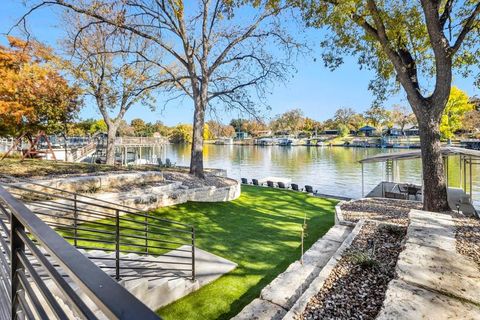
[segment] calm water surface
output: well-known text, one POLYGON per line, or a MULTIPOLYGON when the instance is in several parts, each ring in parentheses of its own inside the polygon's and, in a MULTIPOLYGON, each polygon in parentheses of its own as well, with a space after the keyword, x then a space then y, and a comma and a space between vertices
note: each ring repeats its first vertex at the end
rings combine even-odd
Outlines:
MULTIPOLYGON (((361 197, 362 190, 361 181, 361 166, 358 161, 368 156, 383 153, 401 151, 392 149, 328 147, 313 147, 295 146, 289 147, 271 146, 204 145, 205 167, 226 169, 229 177, 238 179, 242 177, 250 179, 255 178, 259 179, 270 176, 290 178, 292 182, 302 185, 310 184, 322 193, 352 197, 361 197)), ((398 162, 399 177, 397 181, 421 184, 421 160, 405 160, 398 162)), ((385 169, 383 163, 373 163, 364 165, 365 183, 365 191, 367 192, 385 178, 385 169)), ((166 156, 179 165, 188 165, 190 160, 190 145, 168 145, 166 156)), ((449 184, 453 187, 460 187, 460 170, 458 157, 451 157, 449 161, 449 184)), ((473 196, 476 204, 480 204, 480 167, 476 167, 472 173, 474 183, 473 196)))

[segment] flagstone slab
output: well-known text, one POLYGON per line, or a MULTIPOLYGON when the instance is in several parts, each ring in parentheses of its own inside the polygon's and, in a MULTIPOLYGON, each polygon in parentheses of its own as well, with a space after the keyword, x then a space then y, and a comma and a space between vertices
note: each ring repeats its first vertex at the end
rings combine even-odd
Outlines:
POLYGON ((379 320, 390 320, 394 319, 403 320, 419 319, 428 320, 442 320, 446 319, 459 320, 467 320, 480 319, 480 308, 472 304, 468 303, 437 293, 414 286, 398 280, 393 280, 389 285, 383 307, 376 319, 379 320))

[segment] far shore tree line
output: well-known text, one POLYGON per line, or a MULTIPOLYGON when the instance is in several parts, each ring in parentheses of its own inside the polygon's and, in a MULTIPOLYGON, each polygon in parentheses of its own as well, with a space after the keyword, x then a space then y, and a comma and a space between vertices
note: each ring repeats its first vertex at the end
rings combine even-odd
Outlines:
MULTIPOLYGON (((405 130, 414 127, 418 127, 415 115, 407 107, 397 104, 388 109, 380 106, 372 106, 363 113, 357 113, 351 108, 338 108, 333 117, 324 121, 318 121, 306 116, 301 109, 292 109, 276 116, 270 121, 266 123, 256 119, 248 119, 236 118, 225 124, 215 120, 206 121, 203 133, 204 140, 214 140, 224 138, 235 138, 238 133, 246 133, 252 138, 287 135, 300 138, 309 138, 335 131, 338 136, 345 137, 352 133, 362 135, 359 129, 368 125, 374 128, 377 136, 388 134, 395 128, 395 135, 405 135, 405 130)), ((480 99, 475 97, 471 98, 463 91, 454 86, 443 115, 440 130, 443 140, 450 140, 456 137, 480 138, 480 99)), ((192 124, 180 123, 174 126, 168 126, 159 121, 147 122, 137 117, 129 122, 121 119, 118 124, 116 135, 126 137, 151 137, 158 134, 166 138, 172 143, 192 143, 192 124)), ((61 135, 68 136, 92 136, 98 133, 104 133, 108 132, 108 126, 103 119, 87 119, 72 122, 62 127, 60 123, 57 127, 66 131, 61 135)))
MULTIPOLYGON (((351 108, 338 108, 333 117, 324 121, 318 121, 304 116, 301 109, 293 109, 277 116, 268 124, 257 124, 253 126, 247 121, 240 127, 236 127, 237 130, 243 130, 254 136, 269 130, 273 133, 286 134, 309 137, 331 131, 336 131, 339 136, 346 136, 353 132, 358 133, 360 128, 367 126, 373 127, 378 135, 388 134, 392 129, 396 129, 398 135, 404 135, 406 129, 414 126, 418 127, 418 123, 414 113, 404 106, 400 105, 394 105, 388 109, 375 104, 363 113, 357 113, 351 108)), ((441 118, 440 132, 442 140, 450 140, 458 136, 480 137, 480 99, 475 97, 471 98, 463 91, 454 86, 441 118)))
MULTIPOLYGON (((166 138, 172 143, 192 143, 192 124, 180 123, 174 126, 168 126, 159 121, 151 122, 147 122, 139 118, 131 119, 130 123, 122 119, 118 125, 116 135, 120 137, 152 137, 158 134, 162 137, 166 138)), ((108 127, 103 119, 87 119, 76 121, 68 125, 68 136, 82 137, 89 136, 93 136, 100 133, 107 133, 108 127)), ((235 130, 232 126, 222 124, 217 121, 210 120, 205 123, 203 134, 203 139, 208 140, 217 139, 221 137, 233 137, 235 134, 235 130)))
MULTIPOLYGON (((43 99, 66 110, 79 106, 82 98, 94 101, 104 120, 108 131, 107 163, 113 163, 112 143, 126 112, 135 105, 156 106, 158 96, 169 100, 187 96, 194 106, 191 134, 192 141, 190 173, 203 178, 203 146, 207 111, 233 109, 252 115, 258 114, 256 101, 262 101, 274 83, 286 80, 293 70, 294 57, 305 50, 305 46, 284 22, 296 18, 307 27, 322 29, 321 56, 326 66, 334 70, 342 64, 344 55, 357 57, 360 67, 376 72, 369 86, 379 105, 393 92, 403 89, 419 127, 422 154, 425 210, 444 211, 449 209, 440 143, 442 136, 448 139, 447 130, 453 132, 459 121, 468 122, 472 115, 465 112, 460 118, 446 105, 453 92, 451 88, 453 74, 480 79, 476 67, 480 64, 479 28, 480 2, 443 0, 397 1, 363 0, 351 1, 313 0, 279 0, 231 1, 219 0, 177 1, 113 0, 26 0, 29 7, 17 23, 17 27, 26 26, 30 15, 49 6, 63 9, 64 17, 61 25, 67 35, 60 46, 66 59, 37 59, 35 55, 23 60, 2 64, 10 75, 0 93, 7 103, 0 104, 1 111, 12 110, 2 123, 45 123, 58 116, 41 117, 30 109, 38 104, 48 108, 43 99), (39 87, 29 93, 16 87, 15 77, 25 82, 59 79, 46 85, 60 85, 58 94, 71 90, 67 96, 72 99, 62 99, 39 87), (23 114, 15 111, 16 97, 22 97, 23 114), (51 66, 60 64, 60 68, 47 76, 51 66), (65 79, 74 79, 70 86, 65 86, 65 79), (29 70, 30 65, 36 66, 41 70, 29 70)), ((370 118, 375 127, 383 123, 370 118)))

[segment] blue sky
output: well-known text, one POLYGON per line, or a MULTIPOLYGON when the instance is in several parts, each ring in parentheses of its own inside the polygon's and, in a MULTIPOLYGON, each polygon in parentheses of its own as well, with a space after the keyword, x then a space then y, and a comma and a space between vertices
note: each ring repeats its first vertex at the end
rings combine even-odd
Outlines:
MULTIPOLYGON (((369 108, 373 99, 372 94, 367 89, 369 81, 373 78, 373 73, 359 69, 355 58, 346 57, 345 62, 341 67, 332 72, 325 68, 320 58, 320 50, 317 42, 313 41, 312 52, 309 56, 301 57, 295 63, 297 72, 293 74, 287 83, 277 83, 267 98, 267 102, 272 110, 265 113, 266 119, 293 108, 301 108, 305 115, 316 120, 325 120, 333 116, 335 110, 341 107, 350 107, 358 112, 362 112, 369 108)), ((128 122, 134 118, 142 118, 147 121, 154 121, 159 120, 169 125, 174 125, 181 122, 188 123, 192 122, 193 112, 192 102, 187 98, 168 104, 164 109, 161 95, 158 99, 159 106, 155 112, 141 106, 136 106, 129 111, 125 117, 128 122)), ((59 25, 58 15, 51 8, 45 8, 30 17, 28 24, 33 36, 43 42, 55 47, 62 34, 62 29, 59 25)), ((2 0, 0 15, 0 32, 3 36, 10 28, 26 10, 19 0, 2 0)), ((456 77, 453 83, 471 95, 480 95, 480 90, 473 85, 473 80, 456 77)), ((97 118, 101 117, 92 104, 87 102, 87 106, 81 111, 81 118, 97 118)), ((402 92, 392 97, 385 103, 386 108, 396 103, 408 105, 402 92)), ((238 113, 217 113, 222 115, 220 119, 226 122, 232 118, 239 117, 238 113)), ((307 34, 310 39, 320 39, 320 30, 310 30, 307 34)), ((5 43, 5 39, 2 35, 0 43, 5 43)), ((291 26, 296 27, 292 22, 291 26)))

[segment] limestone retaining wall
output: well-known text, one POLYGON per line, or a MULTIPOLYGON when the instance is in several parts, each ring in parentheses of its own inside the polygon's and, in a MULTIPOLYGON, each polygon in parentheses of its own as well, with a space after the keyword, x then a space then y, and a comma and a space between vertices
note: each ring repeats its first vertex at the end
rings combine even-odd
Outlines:
POLYGON ((241 183, 235 180, 235 184, 223 187, 216 187, 212 186, 192 189, 190 189, 187 195, 188 201, 199 202, 217 202, 230 201, 236 199, 240 196, 241 192, 241 183))
MULTIPOLYGON (((79 196, 78 208, 86 211, 97 210, 96 204, 101 204, 103 200, 110 202, 112 208, 116 205, 131 207, 141 211, 148 211, 167 206, 184 203, 188 201, 201 202, 217 202, 230 201, 239 197, 241 193, 241 185, 238 181, 231 179, 232 185, 221 187, 210 186, 197 188, 188 188, 182 185, 182 182, 164 180, 162 172, 151 171, 149 172, 141 172, 74 177, 67 179, 55 179, 42 181, 42 185, 73 192, 86 191, 94 189, 98 189, 95 194, 85 194, 91 198, 79 196), (164 182, 160 185, 147 185, 143 187, 135 186, 130 191, 102 192, 102 188, 118 186, 139 181, 146 182, 164 182)), ((42 216, 45 220, 68 223, 63 217, 70 217, 73 213, 69 211, 52 213, 50 208, 39 208, 43 199, 36 199, 37 207, 34 202, 28 205, 31 209, 53 216, 42 216)), ((21 184, 25 187, 50 193, 53 190, 30 184, 21 184)), ((71 201, 56 198, 54 194, 50 202, 62 203, 67 206, 72 206, 71 201)), ((97 217, 85 215, 81 219, 88 220, 96 220, 97 217)), ((101 211, 110 214, 114 214, 114 212, 105 208, 101 211)))
POLYGON ((318 292, 318 286, 321 287, 331 271, 340 259, 341 255, 349 246, 362 227, 363 220, 352 230, 350 226, 335 225, 320 239, 309 249, 303 254, 303 263, 297 261, 291 264, 283 273, 279 275, 261 291, 260 297, 254 300, 248 305, 237 315, 231 320, 248 320, 253 319, 270 320, 293 319, 298 313, 303 310, 312 296, 318 292))
MULTIPOLYGON (((57 178, 46 180, 40 180, 38 183, 45 186, 56 188, 66 191, 73 192, 87 192, 93 190, 100 190, 103 188, 118 187, 127 184, 142 182, 148 183, 164 181, 163 173, 158 171, 142 171, 140 172, 120 173, 116 172, 93 175, 86 175, 82 176, 57 178)), ((34 190, 49 192, 49 190, 37 185, 26 183, 18 183, 23 187, 34 190)))

